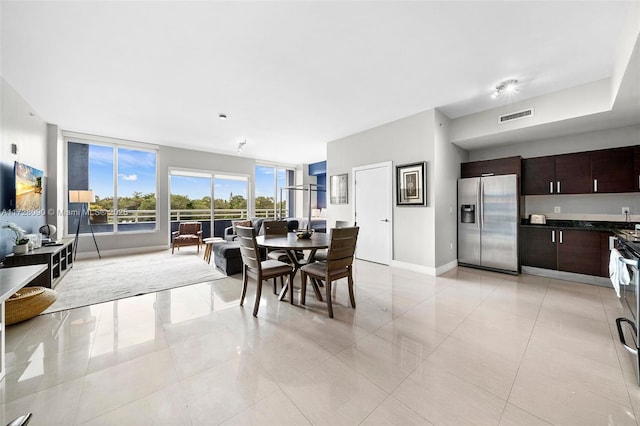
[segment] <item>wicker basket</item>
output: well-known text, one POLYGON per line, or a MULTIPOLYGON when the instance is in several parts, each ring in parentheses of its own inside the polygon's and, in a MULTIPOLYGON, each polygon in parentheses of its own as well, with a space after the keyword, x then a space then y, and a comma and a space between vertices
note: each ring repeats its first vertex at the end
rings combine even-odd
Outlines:
POLYGON ((5 323, 8 325, 21 322, 36 316, 42 312, 55 302, 58 293, 54 290, 43 287, 25 287, 17 292, 8 299, 5 304, 5 323))

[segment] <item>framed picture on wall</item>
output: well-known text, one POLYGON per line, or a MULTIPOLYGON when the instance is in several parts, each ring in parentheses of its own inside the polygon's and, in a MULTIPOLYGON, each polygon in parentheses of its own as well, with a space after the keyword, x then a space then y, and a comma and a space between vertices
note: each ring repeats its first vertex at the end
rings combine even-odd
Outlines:
POLYGON ((396 166, 396 182, 397 206, 426 206, 426 162, 409 164, 396 166))
POLYGON ((348 174, 341 174, 339 175, 334 175, 330 177, 330 204, 348 204, 348 174))

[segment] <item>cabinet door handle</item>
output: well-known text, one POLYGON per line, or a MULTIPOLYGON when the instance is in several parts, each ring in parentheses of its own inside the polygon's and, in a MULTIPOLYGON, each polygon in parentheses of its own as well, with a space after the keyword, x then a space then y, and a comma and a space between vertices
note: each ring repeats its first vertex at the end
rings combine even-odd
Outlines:
MULTIPOLYGON (((550 181, 550 194, 553 194, 553 181, 550 181)), ((639 177, 639 183, 640 181, 640 175, 639 177)))
POLYGON ((563 242, 563 231, 559 231, 559 243, 562 244, 563 242))
POLYGON ((552 243, 555 243, 555 230, 552 230, 551 233, 551 239, 552 243))
POLYGON ((594 179, 594 192, 598 192, 598 183, 597 179, 594 179))
POLYGON ((561 192, 560 189, 560 181, 557 181, 557 188, 556 193, 560 193, 561 192))

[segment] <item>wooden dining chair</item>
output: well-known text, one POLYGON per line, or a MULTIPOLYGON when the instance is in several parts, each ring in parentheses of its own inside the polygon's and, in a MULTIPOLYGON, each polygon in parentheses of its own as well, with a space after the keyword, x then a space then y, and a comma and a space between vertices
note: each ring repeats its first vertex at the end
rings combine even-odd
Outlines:
MULTIPOLYGON (((289 282, 293 283, 293 267, 286 263, 270 259, 262 261, 256 240, 256 230, 252 227, 236 227, 237 240, 240 244, 240 248, 243 265, 243 288, 239 306, 243 306, 244 300, 246 295, 249 276, 253 276, 257 282, 255 301, 254 305, 253 316, 257 316, 261 297, 262 285, 262 281, 280 277, 282 286, 284 286, 283 276, 288 276, 289 282)), ((293 292, 290 292, 290 303, 293 304, 293 292)))
MULTIPOLYGON (((318 250, 315 254, 314 259, 318 261, 326 261, 327 259, 327 250, 323 249, 324 250, 318 250)), ((343 221, 337 220, 335 226, 335 228, 343 228, 352 226, 354 227, 357 226, 357 222, 354 222, 353 226, 352 224, 348 221, 343 221)))
MULTIPOLYGON (((288 233, 288 225, 286 221, 272 220, 274 221, 264 221, 262 226, 263 228, 265 237, 286 237, 288 233)), ((285 250, 272 250, 267 252, 267 259, 276 260, 286 263, 291 264, 291 259, 285 250)), ((274 278, 273 287, 274 294, 277 294, 276 282, 276 278, 274 278)))
POLYGON ((324 282, 326 291, 326 300, 329 318, 333 318, 332 297, 331 290, 333 281, 346 277, 348 281, 348 287, 351 305, 354 309, 356 306, 353 288, 353 280, 352 267, 359 227, 349 227, 347 228, 335 228, 331 230, 331 240, 327 254, 327 258, 326 262, 316 262, 306 265, 301 268, 302 279, 301 300, 301 304, 304 305, 306 300, 306 291, 307 279, 310 278, 317 296, 320 295, 318 287, 318 282, 324 282))

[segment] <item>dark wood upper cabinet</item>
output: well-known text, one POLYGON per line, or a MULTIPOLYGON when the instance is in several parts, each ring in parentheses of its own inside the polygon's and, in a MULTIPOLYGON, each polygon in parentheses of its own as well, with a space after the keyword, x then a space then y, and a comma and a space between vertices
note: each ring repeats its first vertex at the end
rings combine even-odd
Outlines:
POLYGON ((522 191, 524 195, 542 195, 555 193, 555 159, 552 155, 545 157, 541 157, 525 159, 522 162, 522 191))
POLYGON ((511 157, 496 159, 461 163, 461 178, 479 177, 485 175, 500 175, 515 174, 519 176, 521 175, 521 167, 522 159, 520 156, 511 157))
POLYGON ((634 185, 635 191, 640 191, 640 146, 635 146, 634 149, 634 185))
POLYGON ((591 152, 583 152, 581 153, 567 154, 555 156, 555 172, 556 184, 555 193, 562 194, 583 194, 592 192, 591 169, 591 152))
POLYGON ((593 181, 593 193, 610 193, 631 192, 637 189, 637 184, 634 178, 634 147, 626 147, 622 148, 618 148, 594 151, 591 152, 591 174, 593 181))

